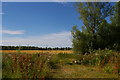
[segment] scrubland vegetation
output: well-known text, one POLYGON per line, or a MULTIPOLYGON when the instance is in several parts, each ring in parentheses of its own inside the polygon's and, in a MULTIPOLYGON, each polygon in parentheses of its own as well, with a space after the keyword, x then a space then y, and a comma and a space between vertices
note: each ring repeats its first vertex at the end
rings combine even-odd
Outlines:
POLYGON ((93 52, 94 53, 84 55, 76 54, 61 53, 57 54, 40 53, 32 54, 22 53, 18 52, 9 54, 3 53, 2 68, 2 78, 39 78, 76 78, 118 78, 120 74, 120 66, 119 57, 120 57, 119 53, 114 52, 110 50, 100 50, 93 52))

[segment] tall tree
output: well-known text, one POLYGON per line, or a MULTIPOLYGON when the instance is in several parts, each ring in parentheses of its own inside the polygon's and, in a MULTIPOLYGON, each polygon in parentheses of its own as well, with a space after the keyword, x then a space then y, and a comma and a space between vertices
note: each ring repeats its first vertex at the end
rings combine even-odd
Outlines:
POLYGON ((82 26, 82 30, 81 31, 78 29, 73 28, 72 30, 73 40, 73 50, 74 48, 79 46, 79 49, 75 48, 79 51, 81 49, 82 49, 83 44, 84 46, 84 48, 90 48, 88 49, 84 49, 83 53, 84 51, 84 53, 88 51, 90 49, 98 49, 99 46, 97 44, 97 33, 99 29, 99 27, 104 20, 109 16, 110 16, 110 15, 112 11, 112 7, 111 3, 105 2, 79 2, 81 3, 77 3, 76 7, 78 12, 80 15, 80 17, 78 18, 82 19, 84 26, 82 26), (77 37, 74 37, 75 36, 77 37))
POLYGON ((84 31, 80 31, 78 28, 78 26, 73 26, 71 33, 72 33, 73 41, 72 39, 73 45, 72 44, 74 52, 80 54, 80 53, 84 54, 84 53, 89 51, 91 45, 90 42, 92 38, 90 34, 88 32, 87 33, 85 29, 81 29, 84 31))
POLYGON ((77 11, 78 11, 80 15, 80 20, 81 18, 84 24, 84 26, 87 30, 93 37, 92 46, 93 48, 97 48, 97 46, 95 46, 96 37, 96 33, 98 30, 99 26, 104 19, 105 21, 105 18, 109 16, 112 11, 112 8, 111 3, 105 2, 86 2, 82 3, 83 2, 77 4, 77 11))
POLYGON ((120 51, 120 37, 119 39, 120 35, 120 0, 119 3, 118 1, 114 7, 114 13, 112 17, 111 18, 111 22, 110 31, 111 35, 110 33, 111 37, 111 43, 113 46, 113 48, 120 51))

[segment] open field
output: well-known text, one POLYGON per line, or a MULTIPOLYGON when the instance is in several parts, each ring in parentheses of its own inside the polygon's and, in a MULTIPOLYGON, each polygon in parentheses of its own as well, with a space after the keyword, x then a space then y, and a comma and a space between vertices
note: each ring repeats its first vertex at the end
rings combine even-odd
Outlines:
POLYGON ((104 51, 103 52, 101 51, 98 55, 94 54, 85 55, 67 54, 68 53, 61 54, 63 53, 52 54, 52 55, 48 53, 40 54, 38 53, 34 54, 36 53, 31 54, 27 53, 17 53, 7 54, 3 53, 2 68, 2 77, 5 78, 118 78, 120 74, 120 64, 118 59, 120 56, 116 54, 118 53, 113 53, 109 51, 109 55, 108 52, 104 51), (77 63, 74 62, 76 59, 77 63))
MULTIPOLYGON (((20 50, 21 53, 36 54, 37 53, 46 53, 53 54, 66 53, 73 53, 73 51, 71 50, 20 50)), ((17 50, 0 50, 0 52, 5 53, 15 53, 19 51, 17 50)))

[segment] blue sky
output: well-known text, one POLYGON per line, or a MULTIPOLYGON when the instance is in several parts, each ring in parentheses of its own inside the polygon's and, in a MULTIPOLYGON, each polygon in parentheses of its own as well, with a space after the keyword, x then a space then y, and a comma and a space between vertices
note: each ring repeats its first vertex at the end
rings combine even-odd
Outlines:
POLYGON ((79 15, 76 11, 74 5, 76 3, 69 3, 71 2, 66 3, 60 2, 3 2, 2 6, 3 20, 2 18, 3 26, 3 45, 28 45, 41 46, 46 47, 44 46, 54 47, 59 46, 57 47, 67 46, 71 46, 71 36, 70 32, 72 28, 72 26, 76 25, 81 26, 83 25, 81 21, 78 19, 79 15))
POLYGON ((120 0, 2 0, 2 2, 116 2, 120 1, 120 0))
MULTIPOLYGON (((14 46, 19 45, 24 46, 22 45, 29 46, 27 45, 31 46, 50 47, 71 47, 72 45, 72 41, 71 30, 74 25, 78 25, 79 27, 83 25, 82 21, 78 19, 79 15, 75 8, 75 3, 73 2, 3 2, 2 5, 2 11, 0 14, 1 16, 2 14, 2 31, 3 35, 2 40, 2 45, 9 45, 14 46)), ((58 1, 60 0, 57 0, 58 1)))
POLYGON ((38 3, 28 3, 23 2, 25 3, 3 3, 3 13, 6 13, 3 16, 3 29, 20 30, 25 30, 26 32, 27 33, 23 35, 26 36, 30 36, 46 34, 59 32, 64 31, 70 31, 72 26, 77 24, 77 25, 81 24, 79 20, 78 19, 79 14, 76 12, 74 6, 73 7, 72 3, 38 3))

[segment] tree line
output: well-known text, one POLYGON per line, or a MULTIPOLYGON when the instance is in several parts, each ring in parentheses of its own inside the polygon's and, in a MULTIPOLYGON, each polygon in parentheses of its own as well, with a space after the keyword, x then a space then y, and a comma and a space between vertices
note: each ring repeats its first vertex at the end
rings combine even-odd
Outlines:
POLYGON ((100 49, 104 49, 106 48, 111 50, 120 51, 120 19, 120 1, 115 3, 111 2, 84 2, 76 3, 76 6, 75 6, 78 13, 80 14, 79 19, 81 19, 84 25, 80 27, 76 26, 78 25, 73 26, 72 30, 71 31, 73 39, 72 40, 73 45, 73 49, 75 53, 80 53, 84 54, 96 50, 100 49))
POLYGON ((29 46, 1 46, 1 50, 71 50, 71 48, 69 47, 60 47, 62 48, 57 47, 53 48, 49 47, 44 47, 46 48, 41 47, 29 46))

